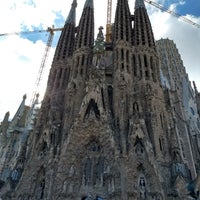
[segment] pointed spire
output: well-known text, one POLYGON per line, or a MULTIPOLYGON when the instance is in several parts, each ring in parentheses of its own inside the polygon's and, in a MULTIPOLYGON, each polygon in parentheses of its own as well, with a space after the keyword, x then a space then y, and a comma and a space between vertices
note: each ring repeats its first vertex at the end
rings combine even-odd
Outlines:
POLYGON ((146 8, 144 2, 144 0, 136 0, 135 3, 135 9, 142 8, 146 8))
POLYGON ((76 18, 76 14, 77 0, 74 0, 71 6, 71 9, 66 21, 66 23, 70 23, 75 24, 76 18))
POLYGON ((135 18, 134 25, 134 45, 139 45, 151 47, 155 49, 155 44, 154 37, 151 25, 147 12, 144 2, 144 0, 136 0, 135 4, 135 8, 134 17, 135 18))
POLYGON ((77 0, 73 0, 71 7, 71 9, 65 23, 65 25, 62 32, 60 37, 58 43, 55 54, 54 59, 55 63, 56 62, 61 59, 64 59, 68 57, 72 56, 74 48, 75 34, 76 18, 76 14, 77 0))
POLYGON ((26 94, 23 96, 23 99, 18 109, 11 122, 11 127, 10 125, 11 129, 15 126, 16 126, 18 122, 21 118, 25 109, 25 101, 27 97, 26 94))
POLYGON ((75 45, 75 49, 78 49, 82 47, 92 47, 94 43, 94 13, 93 0, 86 0, 85 4, 80 21, 78 27, 77 35, 75 45))
POLYGON ((86 0, 84 7, 85 9, 87 7, 94 8, 93 0, 86 0))
POLYGON ((128 0, 118 0, 117 5, 115 16, 114 31, 113 40, 115 41, 119 40, 123 40, 131 43, 132 41, 132 33, 131 16, 130 11, 128 3, 128 0))

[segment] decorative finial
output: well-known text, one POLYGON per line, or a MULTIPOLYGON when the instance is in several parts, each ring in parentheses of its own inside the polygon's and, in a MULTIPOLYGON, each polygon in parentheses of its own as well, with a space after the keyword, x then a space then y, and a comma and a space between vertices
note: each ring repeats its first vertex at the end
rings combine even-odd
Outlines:
POLYGON ((72 7, 75 8, 77 7, 77 0, 74 0, 72 4, 72 7))
POLYGON ((26 96, 28 95, 24 94, 23 99, 24 100, 28 97, 26 96))
POLYGON ((84 8, 89 7, 93 8, 94 7, 93 2, 93 0, 86 0, 84 8))

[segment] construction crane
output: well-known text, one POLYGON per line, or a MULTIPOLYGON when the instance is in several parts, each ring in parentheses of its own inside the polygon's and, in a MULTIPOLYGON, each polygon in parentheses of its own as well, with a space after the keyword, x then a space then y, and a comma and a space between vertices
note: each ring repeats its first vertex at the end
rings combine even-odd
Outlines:
POLYGON ((200 28, 200 25, 183 16, 179 15, 181 14, 176 13, 171 10, 170 10, 167 8, 166 8, 159 4, 149 0, 143 0, 148 3, 149 3, 149 4, 154 6, 165 12, 166 12, 182 20, 183 21, 188 23, 198 28, 200 28))
POLYGON ((54 28, 54 26, 50 27, 47 27, 49 28, 45 31, 50 33, 49 34, 49 35, 45 49, 42 59, 37 77, 35 84, 35 90, 33 90, 33 93, 31 98, 30 105, 31 106, 33 105, 37 97, 38 93, 38 89, 40 85, 40 83, 42 79, 43 74, 45 66, 46 66, 46 64, 52 43, 55 30, 56 31, 62 31, 63 28, 54 28))

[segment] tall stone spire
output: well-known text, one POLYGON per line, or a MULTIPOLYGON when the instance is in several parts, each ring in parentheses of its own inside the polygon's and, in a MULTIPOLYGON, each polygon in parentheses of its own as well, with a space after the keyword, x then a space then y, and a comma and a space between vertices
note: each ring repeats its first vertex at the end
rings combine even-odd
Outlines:
POLYGON ((26 106, 25 107, 25 102, 27 97, 26 94, 23 96, 23 99, 19 107, 12 120, 10 125, 10 129, 11 129, 16 126, 17 126, 22 116, 26 106))
POLYGON ((131 16, 129 8, 128 1, 126 0, 118 0, 116 12, 115 17, 114 33, 113 40, 115 41, 119 40, 123 40, 131 43, 132 37, 131 16))
POLYGON ((156 51, 155 40, 154 42, 154 37, 150 21, 145 7, 144 0, 136 0, 135 5, 134 20, 133 39, 134 37, 133 45, 137 48, 138 52, 141 55, 134 55, 133 60, 134 71, 134 75, 136 80, 146 80, 144 81, 152 80, 155 82, 159 82, 160 78, 159 76, 158 55, 156 51), (136 64, 138 61, 139 65, 136 64), (144 52, 144 48, 145 46, 145 50, 144 52))
POLYGON ((73 54, 74 46, 75 35, 76 13, 77 1, 75 0, 73 0, 73 2, 71 6, 71 9, 67 18, 62 32, 57 46, 55 55, 54 60, 54 61, 57 60, 64 59, 72 55, 73 54))
POLYGON ((75 24, 76 18, 76 14, 77 0, 74 0, 71 6, 71 9, 66 21, 66 24, 69 23, 75 24))
POLYGON ((84 8, 88 7, 93 8, 94 8, 93 1, 94 0, 86 0, 84 8))
POLYGON ((82 15, 79 23, 77 35, 75 45, 75 49, 78 49, 84 47, 92 47, 94 43, 94 13, 93 0, 86 0, 82 15))
POLYGON ((145 8, 144 0, 136 0, 135 3, 135 9, 141 8, 145 8))
POLYGON ((137 45, 147 46, 155 48, 155 45, 153 33, 151 26, 151 25, 146 9, 144 2, 144 0, 136 0, 135 5, 135 12, 134 14, 135 18, 134 25, 135 23, 134 30, 134 45, 139 46, 137 45))
POLYGON ((67 18, 63 29, 58 42, 51 69, 48 81, 46 95, 49 95, 53 93, 51 92, 60 92, 59 88, 65 89, 67 85, 70 73, 70 66, 68 60, 72 57, 74 50, 75 37, 76 27, 76 14, 77 0, 73 0, 70 11, 67 18))
MULTIPOLYGON (((130 99, 130 95, 129 88, 131 87, 132 69, 131 61, 132 47, 132 33, 131 16, 128 3, 128 0, 118 0, 117 5, 115 17, 114 27, 113 40, 113 55, 115 63, 114 65, 114 69, 113 92, 113 99, 115 99, 113 105, 113 113, 115 120, 115 126, 117 127, 116 134, 120 136, 117 142, 121 153, 124 155, 127 153, 127 147, 126 136, 125 136, 128 131, 128 121, 129 111, 127 106, 130 99)), ((123 187, 123 192, 125 189, 123 187)))

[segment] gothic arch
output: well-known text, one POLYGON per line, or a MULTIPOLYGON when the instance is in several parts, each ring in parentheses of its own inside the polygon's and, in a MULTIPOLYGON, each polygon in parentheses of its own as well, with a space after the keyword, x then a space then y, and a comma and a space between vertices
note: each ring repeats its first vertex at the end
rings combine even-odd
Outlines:
POLYGON ((97 185, 102 186, 103 182, 103 175, 105 167, 105 159, 102 153, 102 150, 100 145, 96 138, 92 138, 86 147, 86 152, 87 156, 84 160, 83 162, 84 164, 83 181, 84 185, 90 185, 92 186, 97 185))
POLYGON ((41 200, 44 199, 45 193, 46 182, 45 177, 46 171, 45 173, 45 169, 42 165, 38 171, 37 176, 37 181, 35 187, 35 196, 38 197, 36 198, 41 200))
POLYGON ((145 150, 142 140, 143 139, 140 139, 137 135, 134 146, 135 148, 135 152, 137 155, 141 155, 144 154, 145 150))
POLYGON ((99 119, 100 119, 100 112, 97 104, 93 98, 89 101, 84 117, 84 118, 88 118, 91 116, 89 115, 93 113, 91 112, 94 112, 96 118, 99 119))
POLYGON ((91 181, 92 175, 92 162, 90 158, 87 158, 85 162, 84 169, 84 183, 85 185, 89 185, 91 181))

